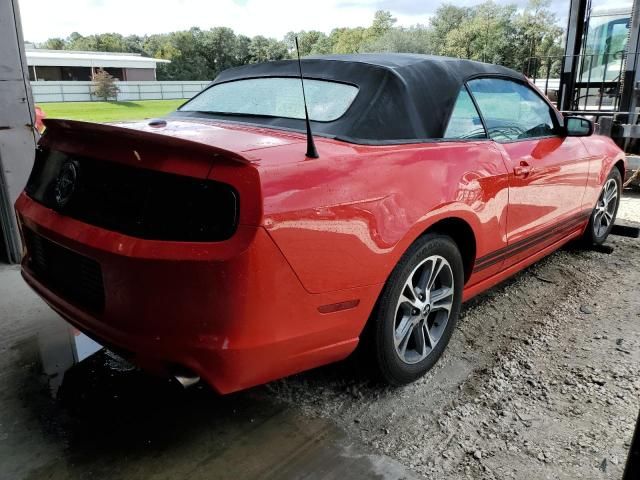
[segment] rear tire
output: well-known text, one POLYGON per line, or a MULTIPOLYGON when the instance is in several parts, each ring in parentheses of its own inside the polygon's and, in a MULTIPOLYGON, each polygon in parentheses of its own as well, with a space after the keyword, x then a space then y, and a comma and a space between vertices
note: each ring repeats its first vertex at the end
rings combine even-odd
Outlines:
POLYGON ((433 366, 442 354, 449 341, 456 324, 461 306, 464 277, 463 261, 456 244, 450 237, 436 234, 427 234, 417 240, 403 256, 391 274, 382 292, 371 318, 371 333, 370 340, 378 372, 383 380, 392 385, 402 385, 412 382, 421 377, 433 366))
POLYGON ((622 180, 621 175, 618 169, 614 167, 607 178, 605 182, 595 207, 590 217, 589 223, 583 237, 583 242, 587 245, 600 245, 604 243, 609 235, 614 224, 617 213, 622 192, 622 180))

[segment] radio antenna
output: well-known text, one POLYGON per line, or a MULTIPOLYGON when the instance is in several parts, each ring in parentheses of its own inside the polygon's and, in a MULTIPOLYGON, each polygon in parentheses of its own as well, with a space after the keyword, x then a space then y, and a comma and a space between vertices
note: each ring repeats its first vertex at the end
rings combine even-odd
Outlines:
POLYGON ((319 158, 312 134, 310 121, 308 111, 306 100, 300 55, 297 35, 295 38, 296 53, 297 52, 298 67, 302 90, 304 106, 307 137, 307 144, 306 157, 311 158, 319 158))

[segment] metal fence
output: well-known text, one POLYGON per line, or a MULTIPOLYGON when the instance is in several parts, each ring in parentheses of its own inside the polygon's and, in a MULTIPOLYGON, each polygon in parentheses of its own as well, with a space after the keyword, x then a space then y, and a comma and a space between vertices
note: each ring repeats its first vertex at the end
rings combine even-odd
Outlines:
POLYGON ((556 100, 560 74, 566 62, 573 62, 573 69, 576 73, 576 78, 571 95, 571 110, 576 111, 603 112, 615 112, 619 111, 625 68, 628 60, 632 62, 639 53, 619 51, 614 53, 600 53, 565 56, 535 57, 528 58, 524 64, 523 73, 534 81, 537 86, 552 100, 556 100))
MULTIPOLYGON (((154 100, 167 99, 189 99, 209 85, 210 81, 117 81, 119 91, 116 101, 154 100)), ((101 101, 92 94, 92 82, 88 81, 31 81, 34 103, 61 102, 101 101)))

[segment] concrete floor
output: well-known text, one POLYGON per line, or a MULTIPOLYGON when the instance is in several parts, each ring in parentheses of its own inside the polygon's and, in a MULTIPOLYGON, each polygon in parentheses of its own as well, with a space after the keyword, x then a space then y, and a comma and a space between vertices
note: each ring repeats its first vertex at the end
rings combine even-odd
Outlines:
POLYGON ((16 266, 0 266, 0 480, 81 478, 172 479, 181 478, 198 479, 303 478, 307 479, 414 478, 400 463, 386 457, 372 454, 327 420, 306 418, 294 409, 284 406, 255 390, 224 397, 217 396, 203 386, 185 391, 170 383, 144 374, 102 350, 75 364, 74 357, 79 359, 91 352, 92 346, 87 339, 70 334, 67 325, 25 286, 16 266))

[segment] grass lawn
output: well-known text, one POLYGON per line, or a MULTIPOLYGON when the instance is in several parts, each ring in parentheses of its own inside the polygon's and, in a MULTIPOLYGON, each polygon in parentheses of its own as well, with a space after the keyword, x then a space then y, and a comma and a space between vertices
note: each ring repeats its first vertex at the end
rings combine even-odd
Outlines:
POLYGON ((99 122, 108 122, 128 120, 139 120, 149 118, 159 117, 173 111, 186 100, 156 100, 113 102, 75 102, 43 103, 37 104, 45 113, 47 118, 59 118, 99 122))

